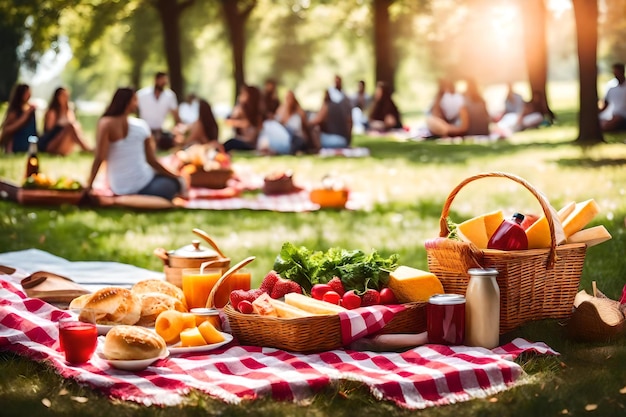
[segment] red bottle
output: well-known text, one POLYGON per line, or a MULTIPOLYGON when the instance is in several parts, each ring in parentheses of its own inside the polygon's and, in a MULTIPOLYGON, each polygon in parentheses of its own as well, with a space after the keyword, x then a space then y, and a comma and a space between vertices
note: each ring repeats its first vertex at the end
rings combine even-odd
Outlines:
POLYGON ((524 250, 528 249, 528 240, 525 232, 521 225, 525 215, 519 213, 515 213, 511 220, 505 219, 494 233, 490 239, 487 246, 488 249, 509 250, 524 250))

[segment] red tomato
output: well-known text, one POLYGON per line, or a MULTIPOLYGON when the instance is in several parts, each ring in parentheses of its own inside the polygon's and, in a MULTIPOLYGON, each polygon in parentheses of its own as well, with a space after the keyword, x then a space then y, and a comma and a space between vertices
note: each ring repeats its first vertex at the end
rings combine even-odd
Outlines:
POLYGON ((350 290, 350 291, 345 292, 342 298, 342 306, 345 308, 349 309, 353 309, 357 308, 361 306, 361 298, 356 294, 354 290, 350 290))
POLYGON ((332 291, 328 291, 323 295, 322 300, 329 303, 337 305, 339 305, 341 298, 341 297, 337 292, 330 290, 332 291))
POLYGON ((322 300, 325 293, 332 290, 332 288, 327 284, 316 284, 312 287, 311 292, 311 296, 316 299, 318 300, 322 300))
POLYGON ((381 289, 380 294, 380 303, 383 304, 396 304, 398 303, 396 298, 392 290, 391 289, 386 287, 386 288, 381 289))

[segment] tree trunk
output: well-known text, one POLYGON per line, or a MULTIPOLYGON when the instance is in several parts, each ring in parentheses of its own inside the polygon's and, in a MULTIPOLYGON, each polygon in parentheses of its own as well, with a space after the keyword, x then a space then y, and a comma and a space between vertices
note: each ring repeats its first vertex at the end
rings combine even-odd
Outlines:
POLYGON ((247 19, 255 6, 256 2, 251 3, 242 11, 239 10, 239 0, 220 0, 230 39, 233 64, 233 75, 235 82, 235 89, 234 93, 235 101, 241 86, 245 84, 245 67, 244 63, 246 43, 245 27, 247 19))
MULTIPOLYGON (((20 65, 17 52, 21 39, 21 34, 8 24, 4 25, 0 22, 0 38, 2 41, 0 44, 0 61, 2 64, 0 67, 0 104, 9 100, 11 91, 18 79, 20 65)), ((0 118, 0 123, 3 121, 0 118)))
POLYGON ((181 43, 181 36, 179 24, 181 15, 183 10, 193 4, 194 0, 187 0, 181 3, 176 0, 156 0, 156 7, 159 14, 163 31, 163 35, 164 47, 168 69, 168 73, 171 87, 177 96, 179 101, 183 100, 184 90, 184 80, 182 72, 181 43))
POLYGON ((391 87, 391 91, 395 91, 395 56, 393 46, 393 41, 391 23, 389 12, 389 8, 394 0, 373 0, 374 34, 375 70, 376 81, 383 81, 391 87))
POLYGON ((579 79, 580 86, 579 91, 580 108, 579 117, 579 134, 576 142, 582 145, 591 145, 604 142, 598 116, 597 67, 598 16, 598 0, 572 0, 577 32, 579 79))
POLYGON ((532 99, 540 99, 547 110, 549 111, 548 100, 546 90, 548 67, 546 31, 546 8, 543 0, 520 0, 520 4, 522 13, 524 44, 525 58, 529 82, 532 94, 532 99))

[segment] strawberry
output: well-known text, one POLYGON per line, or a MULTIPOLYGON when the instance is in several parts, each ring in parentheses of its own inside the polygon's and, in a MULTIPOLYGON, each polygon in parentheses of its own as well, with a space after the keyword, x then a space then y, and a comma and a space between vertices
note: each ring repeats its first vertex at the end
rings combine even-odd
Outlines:
POLYGON ((251 314, 253 311, 253 305, 250 301, 246 300, 241 300, 237 306, 237 310, 244 314, 251 314))
POLYGON ((234 308, 238 308, 239 303, 244 300, 247 300, 248 296, 248 291, 240 289, 235 290, 231 291, 229 298, 231 304, 234 308))
POLYGON ((335 276, 328 283, 332 290, 339 294, 340 298, 344 295, 345 291, 345 289, 341 280, 339 277, 335 276))
POLYGON ((269 272, 268 272, 264 279, 263 280, 259 288, 265 292, 269 294, 271 294, 273 288, 279 278, 279 275, 273 270, 269 272))
POLYGON ((270 294, 271 298, 276 299, 284 297, 285 294, 295 292, 301 294, 302 290, 299 284, 293 281, 287 279, 279 278, 272 289, 272 291, 270 294))
POLYGON ((264 291, 260 289, 252 289, 248 291, 248 296, 247 300, 251 302, 255 301, 258 297, 264 293, 264 291))
POLYGON ((373 289, 367 289, 361 298, 362 300, 362 306, 367 306, 376 305, 380 303, 380 294, 377 290, 373 289))
POLYGON ((343 307, 351 310, 357 308, 361 306, 361 299, 356 293, 354 290, 350 290, 346 292, 345 292, 342 298, 341 304, 343 307))

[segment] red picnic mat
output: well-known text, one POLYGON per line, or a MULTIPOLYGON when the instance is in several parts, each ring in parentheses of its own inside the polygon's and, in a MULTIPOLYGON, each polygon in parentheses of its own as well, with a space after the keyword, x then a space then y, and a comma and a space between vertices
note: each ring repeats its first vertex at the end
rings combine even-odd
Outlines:
POLYGON ((559 354, 542 343, 531 343, 521 338, 493 350, 460 346, 425 345, 400 353, 382 353, 336 350, 315 354, 295 354, 271 348, 240 346, 234 343, 203 354, 186 354, 159 360, 145 370, 137 372, 128 372, 114 369, 96 355, 86 364, 75 366, 66 364, 59 349, 57 320, 69 314, 38 299, 27 298, 24 293, 8 280, 0 279, 0 349, 14 352, 37 361, 45 361, 62 376, 90 386, 115 399, 135 401, 142 404, 173 405, 183 402, 185 395, 194 389, 229 403, 269 396, 279 400, 302 400, 310 397, 328 385, 341 380, 362 381, 377 399, 392 401, 401 407, 417 409, 463 401, 495 394, 512 386, 523 374, 521 367, 512 360, 524 351, 542 354, 559 354))

